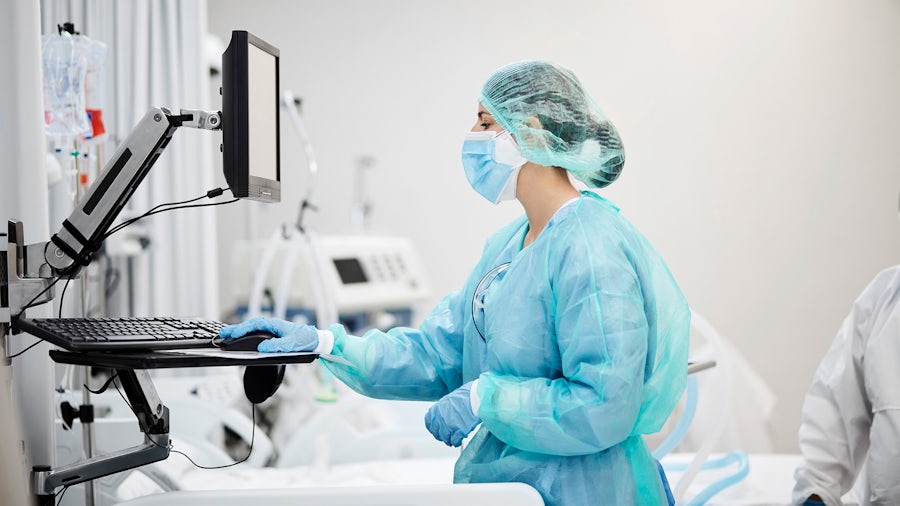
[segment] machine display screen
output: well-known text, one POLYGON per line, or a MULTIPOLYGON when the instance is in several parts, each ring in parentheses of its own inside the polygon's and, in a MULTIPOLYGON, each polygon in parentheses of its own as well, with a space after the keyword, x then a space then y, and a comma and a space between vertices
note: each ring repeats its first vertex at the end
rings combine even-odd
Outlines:
POLYGON ((334 259, 333 262, 343 283, 345 284, 360 283, 364 283, 368 281, 362 266, 357 258, 346 258, 342 259, 334 259))

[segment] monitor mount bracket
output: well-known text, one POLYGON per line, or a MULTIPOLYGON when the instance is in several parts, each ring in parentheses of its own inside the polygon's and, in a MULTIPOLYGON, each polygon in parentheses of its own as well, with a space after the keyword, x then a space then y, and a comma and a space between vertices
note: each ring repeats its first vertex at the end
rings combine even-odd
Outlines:
POLYGON ((53 505, 58 487, 71 486, 166 459, 170 453, 169 440, 169 409, 162 404, 146 370, 134 370, 116 369, 115 380, 121 387, 138 420, 141 430, 144 434, 144 443, 112 453, 98 456, 55 469, 45 466, 34 466, 32 470, 32 489, 37 500, 38 506, 53 505))

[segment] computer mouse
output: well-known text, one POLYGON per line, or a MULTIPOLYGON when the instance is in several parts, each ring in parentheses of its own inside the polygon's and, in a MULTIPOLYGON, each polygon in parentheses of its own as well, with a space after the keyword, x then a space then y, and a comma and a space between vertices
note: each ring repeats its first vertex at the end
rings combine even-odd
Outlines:
POLYGON ((236 338, 220 339, 216 339, 216 345, 223 350, 234 351, 257 351, 258 344, 265 340, 280 337, 277 335, 266 331, 258 330, 236 338))

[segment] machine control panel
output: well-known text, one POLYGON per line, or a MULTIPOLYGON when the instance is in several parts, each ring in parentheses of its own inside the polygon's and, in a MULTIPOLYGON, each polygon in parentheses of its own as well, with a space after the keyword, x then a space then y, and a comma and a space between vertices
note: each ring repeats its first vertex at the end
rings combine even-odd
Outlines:
MULTIPOLYGON (((396 308, 407 308, 426 299, 430 295, 420 260, 411 240, 404 237, 365 235, 323 235, 316 238, 315 245, 319 254, 310 256, 311 245, 285 241, 275 254, 268 272, 266 286, 275 289, 280 285, 284 270, 286 255, 297 255, 292 270, 288 306, 294 308, 314 306, 310 267, 314 267, 325 282, 339 312, 372 311, 396 308)), ((234 251, 233 263, 235 270, 233 297, 239 307, 247 303, 253 272, 240 272, 241 267, 258 265, 266 247, 272 247, 264 241, 241 243, 234 251)))

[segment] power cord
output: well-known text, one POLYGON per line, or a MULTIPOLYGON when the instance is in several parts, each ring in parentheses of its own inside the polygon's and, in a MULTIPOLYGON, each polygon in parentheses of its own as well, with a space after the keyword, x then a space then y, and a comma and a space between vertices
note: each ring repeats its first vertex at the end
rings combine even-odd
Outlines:
POLYGON ((59 305, 58 318, 62 318, 62 313, 64 298, 66 290, 69 285, 71 278, 68 278, 64 286, 59 299, 59 305))
POLYGON ((62 491, 61 491, 55 496, 57 499, 56 505, 59 506, 61 503, 63 497, 66 492, 69 488, 69 486, 65 486, 62 491))
MULTIPOLYGON (((33 306, 35 301, 54 286, 54 285, 63 278, 58 277, 39 293, 28 302, 23 308, 21 313, 14 318, 14 320, 18 318, 27 309, 33 306)), ((39 339, 29 346, 15 354, 8 356, 7 359, 11 360, 23 354, 42 342, 43 341, 39 339)))
MULTIPOLYGON (((229 464, 214 466, 205 466, 198 464, 189 456, 185 453, 174 449, 173 450, 171 440, 169 446, 165 447, 154 441, 148 438, 152 442, 158 447, 167 449, 172 453, 176 453, 185 457, 192 464, 198 468, 208 470, 221 469, 235 466, 248 460, 252 453, 255 439, 256 421, 256 410, 252 408, 252 420, 251 439, 247 455, 239 460, 229 464)), ((137 416, 136 412, 122 392, 117 384, 113 383, 117 391, 131 411, 137 416)), ((113 378, 106 382, 108 384, 113 378)))
POLYGON ((86 390, 96 395, 101 394, 107 390, 110 385, 118 376, 118 371, 116 373, 109 377, 104 383, 98 390, 92 390, 85 384, 82 385, 86 390))
POLYGON ((228 201, 200 204, 190 204, 193 202, 207 198, 214 198, 220 196, 226 191, 232 191, 229 189, 216 188, 207 192, 204 195, 183 201, 160 204, 152 208, 139 216, 127 220, 114 227, 101 237, 101 242, 110 236, 122 229, 146 217, 163 212, 179 209, 198 207, 213 206, 228 204, 238 201, 238 197, 228 201))
POLYGON ((23 354, 42 342, 42 340, 38 339, 38 340, 26 348, 19 352, 14 354, 7 357, 8 360, 11 360, 23 354))
MULTIPOLYGON (((26 310, 34 306, 36 300, 48 291, 58 282, 63 278, 58 276, 52 282, 34 297, 22 308, 20 315, 26 310)), ((19 317, 18 314, 14 319, 19 317)))
MULTIPOLYGON (((156 214, 177 209, 223 205, 236 202, 241 199, 236 198, 226 201, 201 204, 192 204, 192 203, 205 198, 214 198, 222 195, 226 191, 231 191, 230 188, 216 188, 205 193, 204 195, 183 201, 160 204, 156 206, 139 216, 132 218, 121 223, 104 234, 99 241, 103 241, 113 234, 141 219, 156 214)), ((22 312, 33 306, 35 301, 54 286, 58 282, 63 278, 57 276, 53 282, 44 289, 33 298, 22 308, 22 312)), ((23 354, 41 342, 43 340, 39 340, 21 351, 8 357, 10 360, 23 354)), ((68 277, 60 297, 60 306, 59 318, 61 318, 62 304, 65 292, 71 279, 68 277)))

